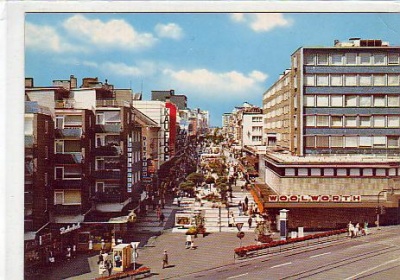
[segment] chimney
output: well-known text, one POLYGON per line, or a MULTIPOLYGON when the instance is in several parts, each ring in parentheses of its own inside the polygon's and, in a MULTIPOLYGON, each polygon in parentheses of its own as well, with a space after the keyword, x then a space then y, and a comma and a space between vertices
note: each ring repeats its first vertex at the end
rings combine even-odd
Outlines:
POLYGON ((74 77, 74 75, 70 75, 70 87, 71 89, 76 88, 77 88, 77 78, 74 77))
POLYGON ((32 88, 34 85, 34 79, 32 78, 25 78, 25 88, 32 88))

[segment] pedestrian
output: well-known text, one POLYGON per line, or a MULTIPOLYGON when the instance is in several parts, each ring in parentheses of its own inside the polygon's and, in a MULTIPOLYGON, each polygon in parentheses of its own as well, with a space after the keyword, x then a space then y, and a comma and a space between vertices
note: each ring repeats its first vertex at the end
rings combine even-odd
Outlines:
POLYGON ((75 243, 72 247, 72 253, 74 259, 76 256, 76 246, 75 243))
POLYGON ((246 196, 244 200, 247 207, 248 207, 248 204, 249 200, 247 196, 246 196))
POLYGON ((165 216, 162 212, 160 215, 160 222, 163 223, 165 219, 165 216))
POLYGON ((191 250, 193 250, 197 248, 198 247, 194 245, 194 241, 192 241, 190 247, 191 250))
POLYGON ((248 220, 248 223, 250 229, 252 225, 252 217, 250 216, 248 220))
POLYGON ((186 237, 185 248, 188 249, 189 249, 192 243, 192 235, 188 234, 186 237))
POLYGON ((103 262, 104 261, 103 257, 103 253, 104 252, 100 251, 100 255, 99 253, 97 264, 99 264, 103 262))
POLYGON ((163 259, 162 267, 163 269, 168 266, 168 255, 167 250, 164 250, 163 259))
POLYGON ((348 236, 351 237, 352 237, 353 231, 353 225, 351 221, 350 221, 348 225, 348 236))
POLYGON ((111 261, 109 260, 108 259, 105 263, 105 268, 107 269, 109 277, 112 273, 113 267, 113 266, 111 261))
POLYGON ((180 207, 181 201, 182 199, 180 195, 177 199, 178 207, 180 207))
POLYGON ((358 236, 360 232, 360 225, 358 222, 355 227, 355 237, 359 237, 358 236))

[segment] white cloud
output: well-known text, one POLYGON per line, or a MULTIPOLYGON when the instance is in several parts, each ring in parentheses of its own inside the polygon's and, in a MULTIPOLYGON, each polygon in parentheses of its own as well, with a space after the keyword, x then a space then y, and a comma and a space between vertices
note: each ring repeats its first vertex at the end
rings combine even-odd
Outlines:
POLYGON ((232 93, 239 96, 243 96, 253 92, 257 94, 261 94, 262 84, 267 78, 267 75, 259 71, 253 71, 249 74, 245 74, 235 71, 220 73, 213 72, 206 69, 197 69, 190 71, 185 70, 175 71, 167 68, 164 73, 167 77, 177 83, 181 87, 188 91, 193 91, 198 92, 200 89, 203 96, 215 97, 224 97, 232 93))
POLYGON ((266 32, 270 31, 274 28, 292 26, 292 20, 285 18, 283 14, 279 13, 257 13, 255 14, 232 14, 231 19, 236 22, 244 23, 245 24, 254 31, 259 32, 266 32))
POLYGON ((123 20, 116 19, 105 22, 98 19, 89 19, 81 15, 74 15, 66 20, 63 25, 66 30, 72 35, 83 40, 87 40, 94 44, 100 48, 138 49, 147 48, 153 46, 157 40, 151 33, 139 33, 129 24, 123 20))
POLYGON ((182 28, 178 25, 174 23, 169 23, 167 24, 158 24, 155 26, 155 30, 158 36, 161 37, 175 39, 177 40, 183 37, 183 33, 182 28))
POLYGON ((60 53, 66 51, 77 51, 78 49, 67 43, 63 42, 62 38, 58 34, 54 27, 43 25, 38 25, 31 23, 27 22, 25 30, 25 43, 27 48, 37 49, 39 50, 50 51, 60 53))

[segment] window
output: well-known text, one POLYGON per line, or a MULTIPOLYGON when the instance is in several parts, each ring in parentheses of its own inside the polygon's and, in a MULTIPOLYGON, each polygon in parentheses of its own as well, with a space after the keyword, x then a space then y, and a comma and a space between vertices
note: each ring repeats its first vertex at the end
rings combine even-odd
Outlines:
POLYGON ((100 124, 104 125, 105 123, 105 118, 103 113, 99 114, 96 114, 96 124, 100 124))
POLYGON ((380 127, 382 127, 380 128, 385 127, 385 116, 374 116, 373 119, 373 127, 375 128, 380 127))
POLYGON ((345 82, 345 86, 357 86, 357 76, 355 75, 346 75, 344 76, 345 82))
POLYGON ((360 169, 358 168, 350 168, 350 174, 348 175, 353 176, 360 176, 360 169))
POLYGON ((315 137, 313 136, 306 136, 305 139, 306 148, 314 148, 315 146, 315 137))
POLYGON ((103 158, 96 158, 96 170, 104 170, 105 168, 105 162, 103 158))
POLYGON ((64 129, 64 116, 56 116, 55 128, 60 129, 64 129))
POLYGON ((319 168, 311 168, 311 176, 321 176, 321 169, 319 168))
POLYGON ((64 192, 62 191, 54 191, 54 205, 62 205, 64 201, 64 192))
POLYGON ((315 96, 311 95, 307 95, 303 98, 305 99, 304 103, 305 101, 305 106, 308 107, 315 107, 315 96))
POLYGON ((55 141, 55 151, 56 155, 58 153, 64 153, 64 142, 62 141, 55 141))
POLYGON ((400 137, 398 136, 387 136, 387 142, 388 148, 398 148, 399 146, 399 141, 400 137))
POLYGON ((384 148, 386 145, 386 137, 384 136, 373 136, 373 146, 377 148, 384 148))
POLYGON ((345 139, 345 145, 346 149, 348 147, 357 147, 357 137, 353 136, 346 136, 345 139))
POLYGON ((384 54, 375 54, 373 55, 374 59, 374 64, 377 65, 384 65, 386 64, 385 57, 386 59, 386 55, 384 54))
POLYGON ((329 147, 329 137, 327 136, 316 136, 316 146, 319 147, 329 147))
POLYGON ((308 176, 308 169, 306 168, 298 168, 298 176, 308 176))
POLYGON ((45 120, 45 134, 48 134, 49 130, 49 121, 47 120, 45 120))
POLYGON ((372 147, 372 142, 373 138, 370 136, 360 136, 359 139, 359 146, 362 147, 372 147))
POLYGON ((397 53, 389 53, 388 56, 388 64, 399 64, 399 54, 397 53))
POLYGON ((360 60, 360 64, 362 65, 366 65, 371 64, 371 54, 369 53, 361 53, 359 54, 360 60))
POLYGON ((370 75, 360 75, 359 78, 359 85, 362 86, 372 86, 372 76, 370 75))
POLYGON ((317 54, 317 64, 320 65, 328 65, 328 55, 326 54, 317 54))
POLYGON ((328 127, 329 125, 329 116, 317 116, 317 126, 320 127, 328 127))
POLYGON ((295 176, 295 168, 285 168, 285 176, 295 176))
POLYGON ((327 75, 317 75, 317 86, 328 86, 329 76, 327 75))
POLYGON ((357 96, 355 95, 346 95, 345 98, 345 107, 356 107, 357 105, 357 96))
POLYGON ((104 192, 104 182, 96 182, 96 185, 95 192, 104 192))
POLYGON ((342 107, 343 105, 343 96, 339 95, 331 95, 331 107, 342 107))
POLYGON ((343 168, 338 168, 337 171, 337 176, 347 176, 347 169, 343 168))
POLYGON ((332 168, 325 168, 323 169, 324 175, 325 176, 334 176, 334 169, 332 168))
POLYGON ((331 86, 342 86, 343 84, 342 79, 342 75, 332 75, 330 76, 331 80, 331 86))
POLYGON ((343 55, 341 54, 331 54, 331 64, 334 65, 342 65, 343 63, 343 55))
POLYGON ((64 152, 67 153, 80 153, 82 151, 81 147, 81 143, 80 141, 70 140, 65 140, 64 143, 64 152))
POLYGON ((307 65, 315 65, 315 55, 313 54, 307 54, 306 56, 305 54, 304 64, 307 65))
POLYGON ((357 63, 357 54, 355 53, 346 53, 345 56, 346 64, 349 65, 356 65, 357 63))
POLYGON ((392 128, 400 128, 400 116, 387 116, 388 120, 387 120, 388 122, 387 127, 392 128))
POLYGON ((317 95, 316 97, 317 103, 317 107, 328 107, 329 105, 329 96, 327 95, 317 95))
POLYGON ((304 79, 305 86, 315 86, 315 76, 313 75, 306 75, 305 74, 304 79))
POLYGON ((331 147, 334 148, 342 148, 343 146, 343 137, 341 136, 331 136, 331 147))
POLYGON ((363 171, 363 176, 373 176, 373 169, 371 168, 364 168, 363 171))
POLYGON ((374 86, 385 86, 386 84, 386 76, 384 75, 374 75, 373 78, 373 82, 374 86))
POLYGON ((345 119, 345 127, 357 127, 357 117, 355 116, 346 116, 345 119))
POLYGON ((399 79, 399 75, 395 74, 395 75, 388 74, 388 86, 399 86, 400 84, 399 79))
POLYGON ((64 205, 74 205, 81 204, 81 194, 79 190, 65 190, 64 193, 64 205))
POLYGON ((360 97, 359 95, 359 106, 362 107, 371 107, 372 100, 371 96, 365 96, 361 95, 360 97))
POLYGON ((373 99, 374 105, 374 107, 384 107, 386 106, 385 97, 386 96, 381 95, 383 96, 374 96, 374 101, 373 99))
POLYGON ((55 177, 56 181, 58 179, 63 179, 64 175, 64 168, 62 167, 55 167, 55 177))
POLYGON ((399 107, 400 105, 399 99, 400 97, 398 96, 393 96, 389 95, 388 98, 388 107, 399 107))
POLYGON ((343 123, 342 120, 342 116, 331 116, 331 127, 342 127, 343 123))
POLYGON ((378 176, 386 176, 386 169, 381 168, 377 168, 375 171, 375 175, 378 176))
POLYGON ((371 116, 361 116, 359 117, 360 123, 360 127, 371 127, 371 116))

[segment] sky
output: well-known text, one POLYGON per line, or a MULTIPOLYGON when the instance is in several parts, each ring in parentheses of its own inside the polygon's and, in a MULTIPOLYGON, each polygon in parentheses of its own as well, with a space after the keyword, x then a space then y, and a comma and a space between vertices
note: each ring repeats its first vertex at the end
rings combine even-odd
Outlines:
POLYGON ((150 100, 152 90, 175 90, 175 94, 187 95, 189 108, 197 108, 210 111, 211 126, 221 126, 222 115, 247 102, 261 107, 263 94, 290 65, 290 57, 299 47, 316 46, 332 46, 335 39, 347 42, 349 38, 378 39, 389 42, 391 46, 400 46, 400 18, 399 14, 378 13, 230 13, 83 13, 37 13, 25 15, 25 76, 34 78, 35 86, 50 86, 53 80, 68 79, 72 75, 78 78, 78 87, 84 77, 98 77, 101 82, 106 80, 117 88, 131 88, 135 93, 143 92, 143 100, 150 100))

